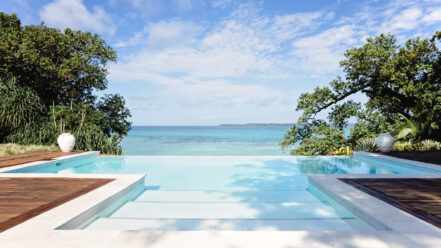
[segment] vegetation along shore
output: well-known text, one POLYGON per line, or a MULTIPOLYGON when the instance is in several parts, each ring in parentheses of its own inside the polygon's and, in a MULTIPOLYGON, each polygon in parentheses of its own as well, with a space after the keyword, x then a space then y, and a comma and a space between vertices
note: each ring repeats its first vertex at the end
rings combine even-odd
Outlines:
POLYGON ((76 150, 98 150, 107 154, 122 154, 121 142, 122 138, 129 131, 131 124, 128 119, 131 115, 123 97, 118 94, 108 94, 98 97, 97 92, 105 90, 107 86, 107 64, 117 60, 116 52, 98 35, 89 32, 75 31, 68 28, 62 31, 56 28, 50 28, 43 24, 22 26, 20 19, 14 14, 10 15, 0 12, 0 143, 15 143, 23 145, 35 144, 40 145, 56 145, 56 137, 63 132, 72 132, 76 139, 76 150))

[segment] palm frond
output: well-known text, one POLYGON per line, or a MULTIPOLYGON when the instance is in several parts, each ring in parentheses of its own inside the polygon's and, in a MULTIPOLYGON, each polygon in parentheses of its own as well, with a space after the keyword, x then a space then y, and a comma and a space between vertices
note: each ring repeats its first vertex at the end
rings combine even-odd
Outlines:
POLYGON ((414 129, 410 128, 405 128, 401 129, 399 133, 396 135, 396 139, 403 139, 407 137, 409 135, 413 135, 415 134, 414 129))

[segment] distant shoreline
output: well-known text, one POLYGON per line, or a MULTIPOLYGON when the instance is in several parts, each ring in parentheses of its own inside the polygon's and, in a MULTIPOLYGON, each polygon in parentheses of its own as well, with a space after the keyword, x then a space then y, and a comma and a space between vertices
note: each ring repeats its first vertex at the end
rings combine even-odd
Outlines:
POLYGON ((218 126, 294 126, 294 124, 292 123, 249 123, 245 124, 221 124, 218 126))

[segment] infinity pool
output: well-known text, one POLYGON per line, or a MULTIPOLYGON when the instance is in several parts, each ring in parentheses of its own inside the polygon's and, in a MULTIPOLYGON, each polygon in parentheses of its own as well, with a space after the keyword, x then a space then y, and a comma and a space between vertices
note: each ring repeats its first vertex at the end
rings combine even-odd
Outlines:
POLYGON ((145 190, 120 206, 115 210, 109 211, 84 227, 88 229, 160 230, 368 230, 372 228, 307 182, 307 174, 408 174, 439 173, 439 171, 380 159, 361 156, 351 157, 180 157, 169 157, 130 156, 126 157, 99 157, 25 168, 9 172, 52 173, 119 174, 146 174, 145 190))

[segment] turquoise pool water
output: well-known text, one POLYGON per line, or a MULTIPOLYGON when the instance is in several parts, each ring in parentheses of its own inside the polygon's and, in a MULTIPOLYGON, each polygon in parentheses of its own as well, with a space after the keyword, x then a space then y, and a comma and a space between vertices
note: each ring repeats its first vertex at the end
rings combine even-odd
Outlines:
POLYGON ((71 173, 126 174, 146 174, 145 190, 134 198, 113 210, 109 210, 84 228, 91 229, 160 230, 371 230, 368 225, 308 183, 307 174, 407 174, 440 173, 434 170, 418 168, 412 165, 365 157, 296 157, 196 156, 163 157, 159 156, 129 156, 125 157, 101 157, 70 161, 65 163, 55 162, 13 171, 11 172, 56 173, 67 174, 71 173))

